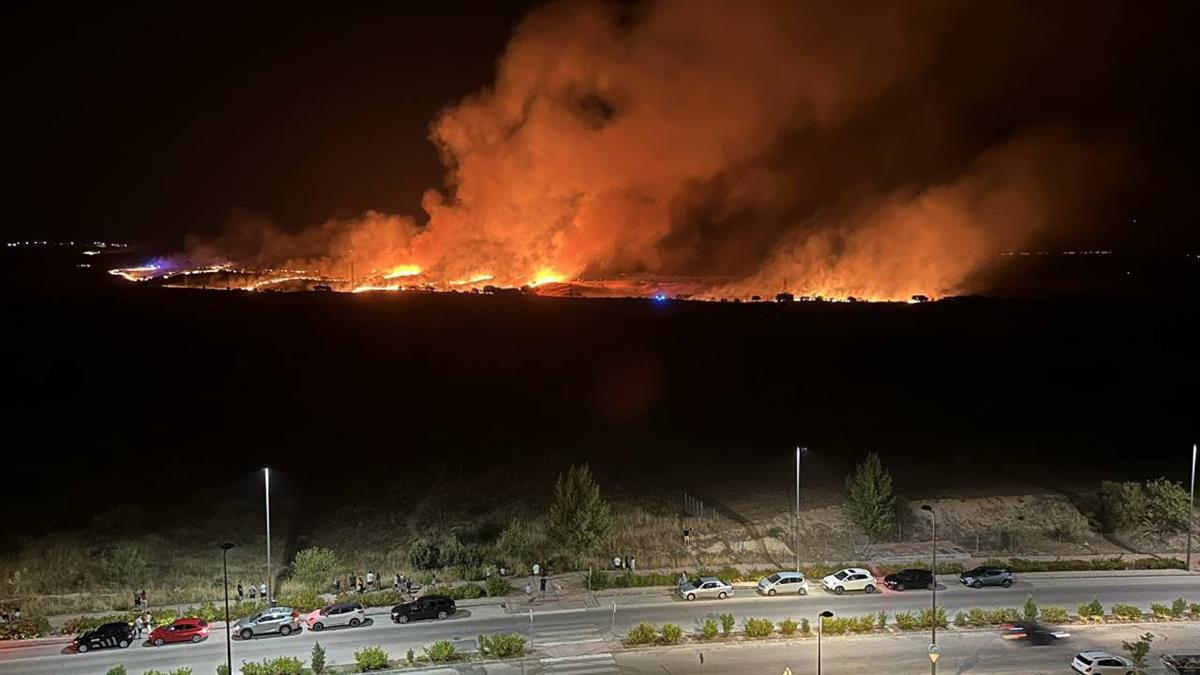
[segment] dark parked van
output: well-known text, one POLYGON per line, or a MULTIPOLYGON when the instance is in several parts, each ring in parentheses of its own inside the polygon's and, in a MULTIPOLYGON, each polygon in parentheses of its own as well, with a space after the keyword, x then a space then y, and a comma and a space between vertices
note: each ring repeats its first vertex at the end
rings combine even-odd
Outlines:
POLYGON ((884 584, 889 588, 898 591, 903 591, 907 589, 922 588, 927 588, 932 589, 934 581, 932 573, 928 570, 922 569, 904 569, 884 577, 884 584))
POLYGON ((406 623, 411 620, 430 619, 444 619, 456 612, 455 601, 447 596, 435 595, 421 597, 414 601, 400 604, 392 608, 391 613, 392 621, 396 623, 406 623))

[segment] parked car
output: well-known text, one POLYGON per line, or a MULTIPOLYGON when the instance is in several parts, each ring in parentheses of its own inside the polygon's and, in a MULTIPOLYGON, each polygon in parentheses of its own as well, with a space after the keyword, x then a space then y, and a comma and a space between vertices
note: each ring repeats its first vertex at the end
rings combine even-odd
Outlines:
POLYGON ((1030 644, 1037 645, 1050 645, 1071 635, 1068 633, 1044 626, 1034 621, 1024 621, 1001 626, 1002 638, 1010 640, 1024 640, 1030 644))
POLYGON ((715 577, 701 577, 679 585, 676 592, 681 597, 689 601, 699 598, 713 597, 723 599, 733 595, 734 591, 731 584, 715 577))
POLYGON ((985 586, 994 586, 998 585, 1007 588, 1015 582, 1015 577, 1011 570, 1003 567, 985 566, 963 572, 960 576, 961 583, 976 589, 985 586))
POLYGON ((93 630, 86 632, 74 639, 72 643, 78 653, 84 653, 93 649, 111 647, 127 648, 135 640, 136 632, 130 624, 125 622, 115 622, 102 625, 93 630))
POLYGON ((874 577, 868 570, 860 568, 848 568, 825 577, 822 581, 822 586, 827 590, 839 595, 846 591, 863 591, 868 594, 875 592, 876 588, 876 581, 874 577))
POLYGON ((801 572, 781 571, 759 580, 757 587, 757 592, 771 596, 779 594, 795 593, 801 595, 808 595, 808 583, 801 572))
POLYGON ((883 582, 889 588, 901 592, 907 589, 922 588, 932 589, 935 582, 931 571, 923 569, 904 569, 885 576, 883 582))
POLYGON ((260 635, 276 633, 286 636, 300 629, 299 612, 289 607, 270 607, 250 617, 239 619, 231 629, 244 640, 260 635))
POLYGON ((454 600, 446 596, 438 595, 431 595, 419 598, 413 601, 394 606, 391 611, 392 621, 396 623, 406 623, 411 620, 430 619, 444 619, 456 612, 456 606, 454 600))
POLYGON ((1086 651, 1076 655, 1071 663, 1072 670, 1083 675, 1111 674, 1128 675, 1133 675, 1132 662, 1125 658, 1102 651, 1086 651))
POLYGON ((365 611, 361 604, 354 602, 347 602, 328 606, 305 615, 305 624, 314 631, 320 631, 326 628, 345 626, 356 627, 365 621, 365 611))
POLYGON ((156 628, 149 634, 149 641, 156 646, 161 646, 167 643, 178 642, 186 642, 199 643, 209 637, 210 627, 207 621, 195 617, 177 619, 170 624, 156 628))

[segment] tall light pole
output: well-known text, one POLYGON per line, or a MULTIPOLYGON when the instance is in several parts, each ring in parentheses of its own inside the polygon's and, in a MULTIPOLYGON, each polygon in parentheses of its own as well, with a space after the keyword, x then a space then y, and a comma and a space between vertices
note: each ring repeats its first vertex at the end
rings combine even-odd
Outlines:
POLYGON ((268 607, 272 604, 271 599, 273 597, 272 590, 273 581, 272 576, 271 556, 270 533, 270 507, 269 484, 269 467, 264 467, 265 508, 266 518, 266 542, 267 546, 266 551, 267 573, 267 591, 268 595, 266 599, 268 607))
POLYGON ((800 572, 800 482, 801 460, 802 452, 804 448, 798 446, 796 449, 796 471, 795 494, 794 549, 795 554, 796 572, 800 572))
POLYGON ((931 645, 930 649, 931 659, 931 674, 936 675, 936 658, 932 658, 936 653, 936 642, 938 617, 937 613, 936 594, 937 590, 936 567, 937 544, 936 533, 936 512, 930 505, 926 504, 921 506, 921 510, 928 511, 932 519, 932 566, 931 570, 932 578, 932 605, 931 628, 931 645))
POLYGON ((225 614, 227 653, 227 673, 232 674, 231 637, 230 628, 229 600, 227 558, 228 551, 235 546, 231 543, 225 543, 220 546, 223 552, 223 570, 224 584, 225 614))
POLYGON ((1186 555, 1186 570, 1191 571, 1191 557, 1192 527, 1194 505, 1195 501, 1195 479, 1197 459, 1197 445, 1193 444, 1193 449, 1189 504, 1188 515, 1188 529, 1186 555))
POLYGON ((817 653, 817 675, 821 674, 822 661, 821 646, 821 639, 823 627, 823 622, 824 618, 829 618, 833 616, 832 611, 822 611, 818 616, 818 640, 817 644, 818 648, 817 653))

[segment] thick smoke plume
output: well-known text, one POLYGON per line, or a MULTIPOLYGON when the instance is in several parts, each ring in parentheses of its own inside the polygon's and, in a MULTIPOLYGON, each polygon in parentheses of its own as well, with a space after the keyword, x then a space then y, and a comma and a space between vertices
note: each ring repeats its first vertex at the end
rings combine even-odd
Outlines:
POLYGON ((292 235, 260 223, 244 223, 218 242, 192 244, 192 257, 310 270, 345 278, 352 263, 362 276, 412 265, 434 284, 481 278, 515 286, 537 280, 688 276, 719 295, 773 293, 784 288, 798 294, 885 299, 969 291, 973 280, 1002 251, 1085 221, 1119 166, 1111 148, 1056 120, 1056 68, 1039 60, 1095 58, 1089 35, 1073 41, 1055 33, 1056 18, 958 2, 848 3, 811 4, 790 1, 658 0, 647 2, 565 2, 539 8, 520 23, 499 63, 494 85, 441 112, 430 133, 448 169, 447 185, 424 194, 425 219, 370 213, 354 221, 335 221, 292 235), (1014 107, 1012 95, 1032 98, 1014 107))

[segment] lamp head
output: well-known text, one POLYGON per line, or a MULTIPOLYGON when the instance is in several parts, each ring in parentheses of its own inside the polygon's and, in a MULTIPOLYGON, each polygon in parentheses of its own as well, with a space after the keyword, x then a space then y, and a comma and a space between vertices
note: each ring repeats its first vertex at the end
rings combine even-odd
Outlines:
POLYGON ((823 611, 818 615, 822 618, 830 618, 834 616, 834 614, 830 611, 823 611))
POLYGON ((926 504, 920 507, 921 510, 931 512, 931 514, 934 510, 930 505, 926 504))
POLYGON ((221 545, 221 549, 225 551, 227 551, 233 548, 235 546, 231 543, 225 543, 221 545))

